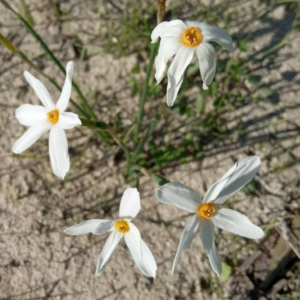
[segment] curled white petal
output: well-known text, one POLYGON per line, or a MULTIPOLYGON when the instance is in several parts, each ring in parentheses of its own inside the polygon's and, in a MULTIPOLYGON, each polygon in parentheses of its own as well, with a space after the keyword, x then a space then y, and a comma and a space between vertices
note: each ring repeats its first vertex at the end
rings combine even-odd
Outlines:
POLYGON ((66 76, 64 85, 59 99, 56 105, 57 109, 61 110, 59 111, 64 111, 67 107, 71 96, 72 82, 73 66, 73 62, 68 62, 66 68, 66 76))
POLYGON ((95 276, 100 276, 103 270, 103 268, 106 263, 109 259, 120 240, 123 236, 124 235, 116 231, 112 231, 106 242, 98 259, 95 276))
POLYGON ((197 48, 196 52, 199 60, 199 65, 201 77, 203 81, 203 90, 207 90, 209 85, 210 85, 215 75, 216 71, 216 55, 214 47, 208 43, 201 43, 197 48))
POLYGON ((196 213, 197 209, 200 204, 200 196, 197 192, 190 188, 182 184, 177 182, 168 183, 156 189, 156 198, 161 202, 167 204, 173 205, 177 207, 181 208, 189 212, 196 213))
POLYGON ((90 219, 92 220, 88 220, 81 223, 68 228, 64 230, 65 233, 69 235, 79 235, 84 234, 91 233, 102 223, 107 222, 107 220, 99 219, 90 219))
POLYGON ((124 234, 124 238, 127 245, 134 259, 139 259, 139 261, 142 257, 141 246, 141 237, 140 233, 138 229, 135 225, 130 222, 127 224, 129 224, 130 230, 124 234))
POLYGON ((22 153, 24 151, 37 141, 43 134, 49 130, 51 126, 49 122, 38 122, 33 126, 28 129, 14 144, 12 148, 12 151, 16 154, 22 153))
POLYGON ((152 253, 144 241, 141 238, 141 258, 138 257, 138 255, 133 255, 133 258, 137 266, 142 272, 145 276, 155 278, 156 276, 157 265, 152 253))
POLYGON ((189 65, 193 58, 194 53, 194 49, 189 48, 184 46, 182 46, 178 51, 174 59, 169 68, 167 73, 168 77, 167 96, 167 102, 168 106, 172 106, 173 105, 175 101, 180 87, 182 82, 184 73, 188 65, 189 65))
MULTIPOLYGON (((174 85, 175 87, 169 90, 169 93, 167 90, 167 105, 169 106, 173 106, 174 103, 178 94, 180 88, 182 84, 184 77, 184 73, 175 85, 174 83, 174 85)), ((168 81, 168 87, 171 86, 168 81)))
POLYGON ((196 26, 201 29, 203 37, 203 42, 215 42, 217 43, 226 49, 231 52, 233 52, 233 45, 231 37, 227 31, 223 29, 201 22, 195 22, 195 26, 196 26))
POLYGON ((255 225, 244 215, 236 211, 229 209, 225 208, 221 208, 217 213, 213 215, 212 220, 216 226, 222 229, 241 236, 252 239, 258 239, 263 237, 264 233, 262 229, 255 225))
POLYGON ((119 214, 120 217, 132 219, 136 217, 141 208, 140 202, 140 198, 138 190, 135 188, 127 188, 123 194, 122 198, 120 203, 119 214))
POLYGON ((68 150, 68 144, 66 136, 64 130, 57 125, 51 127, 49 138, 49 152, 52 169, 55 175, 63 179, 70 168, 70 162, 68 150))
POLYGON ((43 106, 27 104, 22 105, 16 109, 15 114, 16 117, 20 124, 27 126, 32 126, 38 122, 46 122, 47 120, 47 109, 43 106))
POLYGON ((220 277, 220 276, 222 272, 222 267, 221 260, 219 256, 218 252, 216 248, 215 243, 213 243, 213 246, 211 251, 207 253, 208 255, 211 266, 215 273, 220 277))
POLYGON ((63 129, 70 129, 80 125, 82 125, 82 123, 77 114, 70 112, 61 112, 59 115, 59 121, 58 125, 63 129))
POLYGON ((230 196, 234 194, 241 189, 250 181, 254 178, 258 171, 260 167, 261 162, 259 156, 251 156, 241 161, 236 163, 233 167, 222 176, 221 179, 211 186, 207 192, 204 197, 204 202, 213 202, 217 204, 223 204, 230 196))
POLYGON ((162 37, 167 37, 171 36, 176 37, 180 37, 183 32, 187 27, 187 26, 183 21, 179 20, 173 20, 171 21, 166 21, 159 24, 154 28, 151 34, 151 38, 152 42, 153 43, 157 41, 159 37, 164 38, 162 37))
POLYGON ((205 219, 203 218, 199 218, 200 220, 200 225, 201 237, 202 243, 204 248, 207 253, 211 251, 213 247, 214 241, 214 223, 210 220, 205 219))
POLYGON ((181 237, 177 250, 175 258, 173 264, 172 268, 172 272, 174 272, 174 271, 180 255, 182 251, 190 246, 193 240, 195 235, 198 231, 200 223, 197 214, 195 214, 189 221, 184 230, 181 237))
POLYGON ((38 97, 46 108, 49 110, 51 110, 55 109, 55 104, 54 104, 50 95, 48 91, 42 82, 41 82, 29 73, 30 72, 25 71, 24 74, 25 77, 28 82, 34 90, 38 97))
POLYGON ((165 71, 168 60, 177 53, 177 52, 182 45, 176 37, 165 37, 161 40, 159 48, 159 52, 155 60, 156 71, 155 76, 156 80, 158 85, 162 79, 164 75, 164 71, 165 71))

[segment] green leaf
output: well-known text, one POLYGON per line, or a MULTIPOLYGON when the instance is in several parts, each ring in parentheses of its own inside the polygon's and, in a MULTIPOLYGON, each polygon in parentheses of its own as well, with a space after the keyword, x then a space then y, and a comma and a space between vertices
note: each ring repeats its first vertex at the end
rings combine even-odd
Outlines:
POLYGON ((131 97, 137 96, 135 95, 137 94, 139 90, 139 86, 136 80, 135 79, 135 78, 129 76, 125 79, 127 83, 131 88, 132 89, 131 93, 131 97))
POLYGON ((230 277, 232 272, 232 268, 227 264, 224 262, 222 262, 222 273, 220 277, 220 281, 223 282, 227 281, 230 277))
POLYGON ((247 50, 247 45, 245 40, 239 40, 238 39, 237 46, 241 51, 246 52, 247 50))
POLYGON ((8 49, 13 53, 17 52, 17 50, 15 46, 8 40, 2 35, 0 33, 0 43, 1 43, 8 49))
POLYGON ((88 127, 88 128, 104 130, 108 129, 110 126, 104 122, 100 121, 95 121, 89 120, 82 118, 80 118, 81 122, 82 122, 82 126, 88 127))
POLYGON ((160 186, 165 184, 170 182, 169 181, 163 177, 163 176, 152 173, 151 176, 152 180, 156 182, 160 186))
POLYGON ((131 72, 134 74, 136 74, 140 73, 140 65, 136 65, 136 66, 132 68, 131 72))
POLYGON ((25 0, 20 0, 19 3, 20 9, 20 13, 28 23, 32 26, 34 26, 34 20, 26 3, 25 0))
POLYGON ((199 94, 196 100, 196 104, 198 109, 201 113, 204 113, 205 109, 205 102, 204 97, 200 94, 199 94))

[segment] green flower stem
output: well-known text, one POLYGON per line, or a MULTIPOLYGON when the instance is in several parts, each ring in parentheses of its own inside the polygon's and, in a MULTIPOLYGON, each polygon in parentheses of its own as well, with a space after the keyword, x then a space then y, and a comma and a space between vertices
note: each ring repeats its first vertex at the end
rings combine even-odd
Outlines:
POLYGON ((134 153, 134 155, 136 158, 141 151, 144 145, 152 134, 160 118, 160 113, 157 113, 154 119, 149 126, 147 131, 143 138, 141 140, 136 149, 134 153))
MULTIPOLYGON (((137 120, 136 130, 134 140, 135 144, 137 144, 139 139, 139 135, 144 114, 144 108, 145 100, 148 94, 149 82, 153 65, 154 64, 155 56, 158 50, 159 46, 159 42, 155 42, 157 43, 151 44, 150 55, 149 63, 147 67, 146 76, 145 82, 143 88, 139 110, 137 120)), ((159 115, 157 114, 154 120, 151 124, 145 136, 138 145, 136 149, 135 154, 140 152, 144 144, 148 139, 151 134, 152 134, 159 119, 159 115)), ((157 0, 157 25, 163 21, 165 15, 166 5, 166 0, 157 0)))
POLYGON ((151 74, 153 63, 154 65, 155 56, 159 46, 159 45, 158 41, 157 43, 151 44, 150 57, 149 63, 147 67, 146 76, 145 82, 143 88, 141 98, 139 110, 137 118, 136 132, 135 133, 134 141, 137 145, 138 142, 141 125, 144 114, 144 107, 146 98, 148 94, 149 82, 151 74))
POLYGON ((148 141, 149 138, 153 133, 156 127, 156 126, 160 119, 166 108, 166 95, 163 99, 159 109, 149 127, 148 128, 147 132, 138 145, 134 153, 134 156, 137 157, 138 155, 143 149, 144 144, 148 141))

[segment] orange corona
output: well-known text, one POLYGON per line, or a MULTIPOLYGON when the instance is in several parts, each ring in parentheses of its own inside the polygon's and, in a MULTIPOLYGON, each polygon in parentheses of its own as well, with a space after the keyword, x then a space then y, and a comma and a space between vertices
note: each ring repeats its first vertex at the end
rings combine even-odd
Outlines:
POLYGON ((194 47, 198 46, 201 43, 202 39, 202 35, 200 31, 195 27, 190 27, 184 31, 181 37, 181 42, 186 46, 190 47, 194 47))
POLYGON ((207 203, 203 203, 205 204, 202 204, 198 207, 197 212, 198 216, 206 219, 210 219, 215 212, 216 210, 214 204, 207 203))
POLYGON ((120 220, 116 222, 115 225, 116 230, 121 233, 125 233, 129 231, 130 228, 128 222, 127 222, 124 220, 120 220))
POLYGON ((59 121, 59 110, 55 109, 56 110, 53 110, 48 113, 47 114, 48 119, 50 123, 55 124, 59 121))

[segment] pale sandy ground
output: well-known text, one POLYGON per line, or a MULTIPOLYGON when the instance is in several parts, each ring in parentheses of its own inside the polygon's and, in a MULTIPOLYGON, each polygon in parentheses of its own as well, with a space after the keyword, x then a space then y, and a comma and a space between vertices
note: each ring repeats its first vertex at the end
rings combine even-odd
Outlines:
MULTIPOLYGON (((42 80, 56 99, 60 95, 49 83, 0 46, 0 100, 1 110, 0 137, 1 175, 0 215, 0 299, 177 299, 227 299, 231 289, 230 282, 220 283, 212 271, 203 250, 199 237, 195 239, 191 247, 183 252, 174 275, 170 271, 180 236, 188 218, 184 211, 157 203, 154 196, 155 184, 144 176, 141 180, 142 209, 135 222, 158 262, 158 277, 154 281, 143 276, 136 267, 124 242, 120 243, 100 278, 94 275, 96 263, 107 236, 88 236, 70 237, 63 234, 63 229, 87 219, 117 217, 119 201, 124 190, 128 186, 122 177, 123 163, 116 162, 117 146, 107 149, 103 143, 99 143, 88 129, 78 128, 67 133, 73 162, 69 177, 64 183, 54 176, 50 168, 46 135, 22 156, 12 156, 11 145, 25 130, 14 118, 14 110, 23 103, 38 103, 38 99, 23 77, 23 72, 26 68, 42 80), (171 227, 165 228, 162 221, 168 221, 178 217, 171 227), (87 138, 91 138, 88 147, 84 148, 87 138)), ((280 216, 299 211, 299 170, 300 82, 299 33, 293 33, 289 44, 275 53, 276 59, 270 64, 268 58, 251 62, 251 68, 277 94, 266 101, 250 104, 223 116, 232 120, 227 131, 235 130, 240 118, 251 131, 242 137, 235 135, 229 140, 215 139, 205 147, 206 158, 201 162, 193 162, 165 170, 164 175, 172 181, 181 181, 202 193, 239 159, 255 153, 263 157, 263 163, 257 179, 263 186, 255 195, 248 196, 242 192, 231 198, 227 205, 247 215, 254 223, 265 228, 271 218, 281 221, 280 216), (288 162, 290 167, 279 173, 274 170, 288 162)), ((27 1, 36 24, 35 28, 63 63, 75 59, 74 77, 89 98, 96 91, 100 92, 97 102, 97 115, 108 122, 119 113, 124 125, 132 124, 138 106, 138 97, 132 99, 127 85, 124 79, 138 60, 135 54, 120 58, 104 53, 101 40, 79 33, 84 30, 99 31, 99 22, 96 1, 61 1, 69 11, 68 20, 60 24, 56 19, 48 0, 36 1, 27 1), (82 62, 76 61, 71 37, 76 32, 89 47, 90 53, 97 53, 82 62), (100 96, 107 96, 104 102, 100 96)), ((248 45, 248 53, 255 53, 278 43, 290 28, 293 16, 281 6, 247 28, 253 35, 248 45)), ((1 33, 7 36, 31 58, 44 53, 41 48, 11 14, 0 5, 1 33)), ((237 252, 238 267, 256 250, 257 241, 242 239, 235 240, 233 235, 216 229, 218 248, 223 261, 230 262, 237 252)), ((240 16, 230 34, 239 33, 240 23, 266 7, 251 1, 237 1, 240 3, 228 2, 227 10, 237 11, 240 16)), ((44 72, 56 78, 60 85, 65 79, 45 55, 36 59, 44 72)), ((195 10, 190 14, 188 2, 181 12, 188 17, 197 15, 195 10)), ((189 106, 198 92, 198 88, 190 92, 189 106)), ((177 138, 182 134, 180 130, 167 138, 177 138)), ((207 107, 211 109, 213 99, 207 99, 207 107)), ((177 8, 179 3, 172 1, 170 7, 177 8)), ((233 56, 243 56, 237 49, 233 56)), ((151 109, 152 104, 148 102, 145 110, 151 109)), ((104 17, 100 26, 106 25, 104 17)), ((73 91, 74 99, 78 101, 77 95, 73 91)), ((224 25, 221 18, 218 25, 224 25)), ((238 299, 248 299, 245 295, 238 299)))

